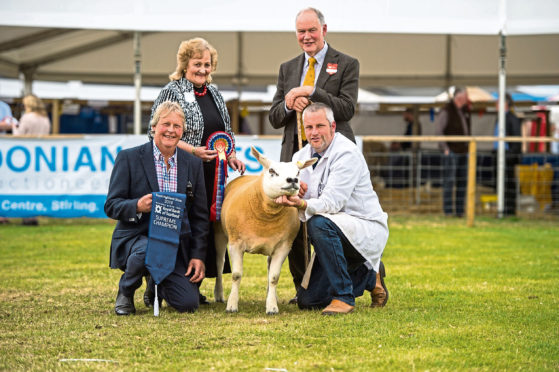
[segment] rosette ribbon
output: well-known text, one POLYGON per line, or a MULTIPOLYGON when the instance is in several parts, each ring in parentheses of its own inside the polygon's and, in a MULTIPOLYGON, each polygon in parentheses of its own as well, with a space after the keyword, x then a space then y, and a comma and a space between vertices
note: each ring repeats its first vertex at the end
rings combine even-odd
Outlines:
POLYGON ((234 142, 232 138, 228 133, 221 131, 217 131, 209 136, 206 145, 208 150, 216 150, 218 153, 216 160, 214 187, 211 207, 210 210, 210 221, 220 221, 221 208, 224 196, 226 180, 227 178, 227 159, 233 150, 234 148, 234 142))

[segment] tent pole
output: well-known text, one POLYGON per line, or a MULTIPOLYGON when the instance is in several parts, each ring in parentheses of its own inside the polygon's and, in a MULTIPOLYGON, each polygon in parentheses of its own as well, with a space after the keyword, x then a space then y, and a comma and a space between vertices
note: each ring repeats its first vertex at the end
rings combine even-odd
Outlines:
POLYGON ((243 32, 237 32, 237 73, 234 79, 237 90, 237 100, 233 102, 235 106, 234 107, 231 113, 231 126, 234 133, 239 133, 241 128, 240 117, 240 105, 242 97, 242 93, 244 81, 243 74, 244 73, 243 58, 244 47, 243 42, 243 32))
POLYGON ((502 218, 504 214, 504 175, 505 171, 504 167, 505 163, 505 145, 503 138, 505 135, 505 108, 506 74, 505 66, 506 56, 506 38, 502 31, 500 33, 500 47, 499 70, 499 86, 498 109, 498 135, 499 139, 498 143, 497 166, 497 176, 498 218, 502 218))
POLYGON ((446 38, 446 46, 445 69, 445 90, 449 95, 450 98, 450 86, 452 85, 451 68, 452 57, 451 46, 452 41, 451 39, 451 35, 447 33, 446 38))
POLYGON ((141 46, 140 48, 141 33, 135 30, 133 39, 134 45, 134 62, 135 66, 134 79, 135 90, 134 113, 134 134, 139 135, 141 131, 141 101, 140 97, 141 89, 141 46))
POLYGON ((26 96, 27 95, 32 94, 32 87, 36 68, 30 67, 20 70, 20 80, 23 80, 23 86, 22 97, 26 96))

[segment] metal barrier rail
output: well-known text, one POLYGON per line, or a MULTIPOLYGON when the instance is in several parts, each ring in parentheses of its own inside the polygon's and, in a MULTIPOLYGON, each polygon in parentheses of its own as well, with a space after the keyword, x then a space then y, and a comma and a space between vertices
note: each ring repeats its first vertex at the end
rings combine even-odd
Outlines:
MULTIPOLYGON (((380 181, 380 185, 394 189, 399 187, 409 194, 411 204, 418 205, 422 204, 422 188, 440 184, 442 176, 442 160, 439 165, 427 164, 421 158, 425 156, 444 156, 439 152, 432 150, 414 150, 406 152, 368 152, 364 150, 364 154, 368 162, 374 183, 380 181), (441 174, 439 178, 425 180, 423 176, 426 172, 430 175, 438 170, 441 174), (388 174, 388 186, 382 176, 379 180, 380 173, 384 175, 388 174), (395 174, 404 174, 406 177, 389 177, 395 174), (378 161, 384 157, 384 162, 378 161)), ((479 155, 492 158, 492 154, 483 152, 478 155, 477 142, 496 142, 500 140, 506 142, 558 142, 559 139, 548 137, 516 137, 470 136, 363 136, 364 149, 369 142, 389 142, 393 141, 404 142, 469 142, 469 147, 466 200, 466 217, 468 226, 473 226, 476 209, 476 199, 480 199, 477 209, 483 211, 483 205, 489 205, 497 201, 490 187, 485 187, 477 182, 477 173, 491 173, 496 174, 496 167, 484 164, 480 167, 476 166, 479 155), (482 194, 485 190, 486 194, 482 194)), ((550 194, 551 204, 549 208, 551 217, 559 216, 559 163, 548 170, 554 177, 542 189, 551 188, 550 194)), ((387 204, 386 196, 391 195, 376 184, 382 203, 387 204)), ((553 157, 553 155, 546 153, 523 154, 532 157, 553 157)), ((513 176, 518 185, 517 190, 520 196, 520 183, 516 180, 519 176, 517 174, 513 176)), ((539 195, 533 196, 539 201, 545 198, 539 195)), ((442 211, 442 202, 439 206, 439 211, 442 211)), ((510 175, 506 182, 511 182, 510 175)), ((401 191, 398 197, 402 197, 401 191)))

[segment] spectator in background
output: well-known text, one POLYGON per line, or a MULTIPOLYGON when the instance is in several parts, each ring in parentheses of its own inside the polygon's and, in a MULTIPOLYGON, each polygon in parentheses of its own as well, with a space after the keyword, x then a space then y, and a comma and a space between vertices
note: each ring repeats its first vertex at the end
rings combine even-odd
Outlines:
POLYGON ((248 135, 253 134, 247 118, 249 114, 248 108, 245 105, 241 110, 239 114, 239 130, 240 134, 248 135))
MULTIPOLYGON (((439 147, 443 154, 443 209, 446 216, 453 216, 462 217, 464 213, 465 196, 467 180, 467 166, 468 142, 439 142, 439 147)), ((437 117, 435 123, 435 134, 438 136, 467 136, 471 135, 471 128, 470 113, 468 109, 468 95, 466 90, 461 88, 456 87, 454 93, 453 98, 442 108, 437 117)))
MULTIPOLYGON (((514 216, 516 213, 516 202, 517 184, 515 172, 516 165, 520 163, 520 157, 522 144, 519 142, 505 142, 505 167, 504 216, 514 216)), ((513 101, 511 95, 507 93, 505 97, 505 137, 521 137, 521 122, 515 114, 513 107, 513 101)), ((494 135, 499 136, 498 120, 496 121, 494 135)), ((498 148, 498 142, 495 142, 494 145, 495 153, 498 148)), ((496 107, 498 111, 498 102, 497 101, 496 107)), ((495 154, 495 160, 497 160, 497 155, 495 154)))
MULTIPOLYGON (((38 97, 30 93, 23 98, 24 112, 19 122, 13 121, 12 130, 13 135, 49 135, 51 124, 44 104, 38 97)), ((30 218, 23 218, 22 223, 24 225, 37 226, 39 223, 37 217, 32 217, 30 218)))
MULTIPOLYGON (((422 134, 421 124, 418 119, 417 126, 417 133, 414 133, 414 110, 411 108, 407 108, 403 114, 403 118, 406 124, 406 129, 404 134, 405 136, 420 135, 422 134)), ((412 149, 412 142, 403 142, 399 143, 394 141, 391 145, 391 151, 408 151, 412 149)))
MULTIPOLYGON (((0 100, 0 134, 6 133, 9 129, 11 132, 12 126, 12 122, 14 119, 12 115, 12 112, 8 104, 0 100)), ((6 224, 10 221, 4 217, 0 217, 0 224, 6 224)))
MULTIPOLYGON (((551 126, 551 136, 556 139, 559 139, 559 120, 557 121, 552 121, 551 126)), ((551 143, 551 153, 555 154, 559 154, 559 142, 556 141, 551 143)))
MULTIPOLYGON (((241 110, 239 110, 237 118, 238 122, 238 134, 249 135, 253 134, 249 123, 248 122, 247 118, 249 114, 248 108, 244 105, 241 110)), ((234 124, 233 123, 233 117, 234 113, 230 106, 227 106, 227 111, 231 120, 231 127, 233 128, 234 124)), ((234 102, 235 106, 239 102, 234 102)))
MULTIPOLYGON (((403 117, 406 124, 406 130, 404 135, 408 136, 417 135, 421 135, 422 133, 421 123, 417 120, 417 133, 414 133, 414 112, 412 108, 407 108, 404 112, 403 117)), ((412 142, 402 142, 401 147, 402 151, 412 150, 412 142)))
POLYGON ((48 135, 50 132, 51 123, 44 105, 41 99, 31 93, 23 98, 24 113, 20 119, 19 123, 14 123, 13 128, 13 135, 48 135))
POLYGON ((6 131, 11 131, 13 126, 13 123, 18 121, 13 117, 12 112, 10 106, 6 103, 2 101, 0 101, 0 134, 6 133, 6 131))
MULTIPOLYGON (((0 135, 12 130, 12 124, 15 119, 13 118, 11 109, 7 103, 0 101, 0 135)), ((0 217, 0 224, 5 224, 9 223, 8 218, 0 217)))

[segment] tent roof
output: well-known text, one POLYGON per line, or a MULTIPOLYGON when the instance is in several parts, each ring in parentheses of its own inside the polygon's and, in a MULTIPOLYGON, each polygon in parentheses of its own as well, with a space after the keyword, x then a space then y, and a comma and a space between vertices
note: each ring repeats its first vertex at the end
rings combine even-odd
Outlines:
MULTIPOLYGON (((0 8, 0 77, 18 78, 21 73, 32 74, 34 79, 56 81, 80 80, 86 82, 132 84, 134 68, 133 30, 141 30, 142 84, 162 87, 168 80, 168 74, 174 70, 176 51, 181 41, 198 36, 206 38, 219 51, 219 66, 214 79, 219 85, 263 86, 275 84, 280 63, 300 53, 293 30, 295 14, 304 5, 294 0, 288 0, 265 6, 255 0, 219 0, 193 5, 172 0, 100 0, 93 2, 69 0, 2 0, 0 8)), ((334 47, 360 60, 360 83, 361 87, 384 86, 400 86, 497 85, 499 32, 502 28, 507 35, 507 83, 512 85, 559 84, 559 0, 470 0, 466 4, 460 0, 356 0, 343 7, 339 1, 325 0, 315 4, 325 15, 328 26, 327 42, 334 47)))
MULTIPOLYGON (((360 62, 360 83, 361 87, 386 86, 422 86, 471 85, 488 86, 497 85, 499 36, 462 35, 372 34, 339 33, 329 32, 326 39, 333 47, 357 58, 360 62)), ((0 76, 18 78, 21 72, 33 71, 34 79, 63 81, 76 80, 87 82, 133 84, 134 58, 132 33, 116 31, 72 30, 54 36, 61 29, 14 28, 0 26, 0 76), (49 37, 41 36, 51 33, 49 37)), ((301 53, 293 33, 240 33, 218 32, 195 33, 179 32, 142 33, 142 82, 146 85, 162 86, 168 82, 168 74, 174 71, 177 48, 181 41, 197 36, 204 37, 214 45, 220 54, 215 80, 219 85, 263 85, 276 84, 280 63, 301 53)), ((507 38, 507 83, 513 85, 536 85, 559 84, 559 35, 544 35, 511 36, 507 38)))
MULTIPOLYGON (((298 0, 286 0, 267 6, 256 0, 220 0, 192 5, 187 2, 168 0, 99 0, 92 2, 69 0, 3 0, 1 5, 2 13, 0 25, 34 27, 142 31, 293 31, 294 15, 304 6, 298 0)), ((509 35, 559 33, 559 2, 551 0, 470 0, 466 3, 462 0, 355 0, 349 3, 329 0, 311 1, 308 5, 317 7, 325 14, 328 25, 333 30, 341 32, 415 33, 497 35, 502 29, 509 35)))

